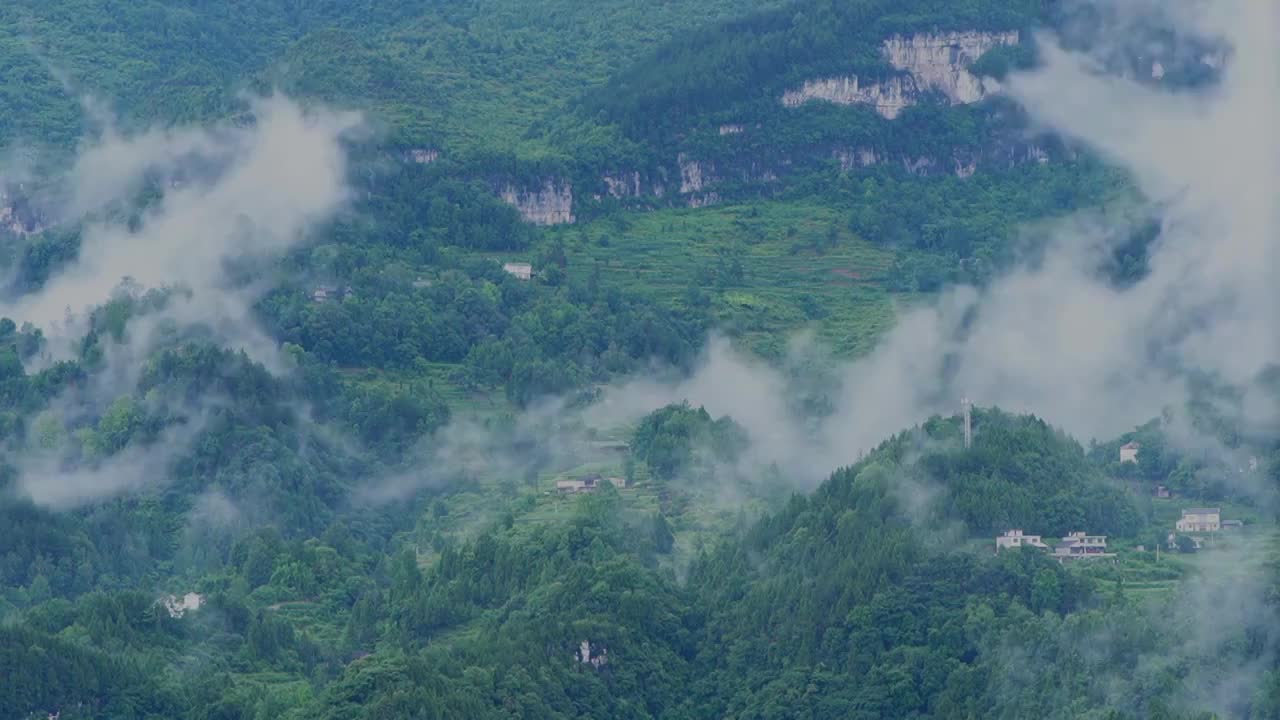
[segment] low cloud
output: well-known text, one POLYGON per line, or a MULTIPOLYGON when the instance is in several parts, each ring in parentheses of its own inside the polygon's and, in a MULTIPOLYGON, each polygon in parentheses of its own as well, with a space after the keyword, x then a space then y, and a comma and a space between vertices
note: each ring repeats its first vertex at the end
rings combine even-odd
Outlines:
POLYGON ((1248 431, 1264 432, 1276 426, 1276 404, 1259 379, 1280 355, 1280 330, 1271 316, 1280 294, 1273 277, 1280 235, 1280 206, 1272 195, 1280 184, 1280 148, 1274 131, 1280 111, 1280 61, 1273 41, 1280 11, 1271 3, 1221 0, 1163 11, 1131 12, 1111 2, 1100 3, 1124 21, 1093 38, 1093 51, 1067 50, 1050 34, 1038 39, 1044 58, 1040 68, 1011 77, 1005 88, 1037 124, 1087 146, 1129 173, 1148 206, 1128 212, 1098 211, 1030 232, 1047 234, 1034 257, 984 288, 954 287, 926 307, 907 310, 872 354, 836 369, 835 412, 807 433, 790 410, 786 373, 759 363, 714 339, 693 375, 676 381, 632 380, 607 390, 600 413, 627 417, 681 399, 733 417, 749 430, 757 452, 811 479, 852 461, 891 434, 935 414, 956 414, 962 395, 982 405, 1038 414, 1083 439, 1113 437, 1169 409, 1182 414, 1191 398, 1193 376, 1238 389, 1242 399, 1235 412, 1248 431), (1098 53, 1114 54, 1127 46, 1122 31, 1136 23, 1159 24, 1204 46, 1229 47, 1219 81, 1197 89, 1168 87, 1106 72, 1098 53), (1137 222, 1155 213, 1161 234, 1149 250, 1149 274, 1122 288, 1098 271, 1137 222))
POLYGON ((92 462, 65 458, 57 451, 26 455, 18 459, 18 478, 17 491, 37 504, 57 510, 72 509, 97 500, 118 495, 153 490, 167 483, 172 466, 191 446, 193 441, 207 425, 205 416, 195 416, 180 424, 167 428, 154 443, 144 446, 132 445, 100 461, 92 462))
POLYGON ((403 465, 407 468, 374 477, 357 488, 353 497, 354 502, 374 505, 403 500, 424 489, 439 488, 453 482, 500 478, 519 482, 527 476, 551 469, 562 470, 581 463, 593 456, 591 434, 574 413, 566 412, 563 401, 546 400, 514 416, 486 421, 472 418, 457 419, 421 441, 403 465))
POLYGON ((84 145, 66 183, 71 199, 62 214, 63 222, 84 217, 83 238, 77 260, 59 270, 41 290, 0 307, 0 314, 50 329, 106 301, 126 278, 143 288, 180 287, 190 291, 190 297, 173 311, 182 322, 202 321, 218 327, 253 326, 243 311, 247 299, 228 277, 227 262, 245 257, 273 257, 302 241, 310 229, 332 217, 347 200, 346 155, 341 139, 361 126, 358 114, 306 109, 282 95, 253 99, 247 122, 226 122, 212 127, 156 130, 136 135, 120 135, 112 129, 84 145), (114 203, 132 204, 140 187, 149 180, 162 186, 164 196, 143 211, 135 227, 114 217, 100 218, 93 213, 114 203))
MULTIPOLYGON (((274 340, 260 328, 252 313, 253 303, 267 290, 266 283, 235 278, 228 265, 254 259, 269 261, 307 239, 310 232, 342 210, 349 200, 346 141, 362 131, 361 115, 306 107, 281 95, 249 99, 246 116, 206 126, 166 128, 126 135, 108 124, 99 136, 84 140, 69 174, 58 183, 63 203, 57 213, 62 223, 82 226, 79 255, 55 273, 41 289, 0 304, 0 315, 39 326, 50 342, 36 364, 71 357, 88 328, 89 312, 112 299, 159 289, 169 291, 164 301, 131 318, 120 339, 102 338, 103 362, 86 387, 73 388, 52 403, 67 416, 93 416, 118 396, 135 394, 145 362, 157 348, 193 335, 245 353, 276 373, 291 367, 274 340), (161 195, 143 207, 137 205, 142 189, 158 188, 161 195)), ((69 466, 38 458, 19 458, 20 486, 39 503, 66 508, 148 486, 165 476, 166 465, 184 445, 178 437, 144 447, 130 447, 92 467, 69 466)), ((202 414, 202 407, 181 407, 168 414, 193 421, 202 414)), ((188 421, 185 433, 201 425, 188 421)))

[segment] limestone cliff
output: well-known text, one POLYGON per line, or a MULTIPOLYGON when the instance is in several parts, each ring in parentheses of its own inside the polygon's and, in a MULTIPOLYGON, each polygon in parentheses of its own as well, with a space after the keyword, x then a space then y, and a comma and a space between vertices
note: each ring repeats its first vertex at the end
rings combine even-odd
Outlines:
POLYGON ((913 104, 913 98, 920 93, 911 77, 894 77, 882 83, 873 83, 863 86, 855 75, 806 81, 798 90, 789 91, 784 94, 782 101, 787 107, 796 107, 812 100, 820 100, 842 105, 865 104, 872 105, 880 115, 890 119, 897 117, 905 107, 913 104))
POLYGON ((636 198, 651 196, 661 199, 665 194, 665 171, 658 180, 647 180, 639 170, 624 172, 617 172, 606 174, 601 178, 610 196, 617 199, 636 198))
POLYGON ((505 202, 515 207, 526 221, 539 225, 569 224, 574 223, 572 187, 567 181, 547 178, 540 187, 532 190, 519 188, 509 183, 499 188, 499 196, 505 202))
POLYGON ((837 148, 832 151, 832 156, 838 160, 842 172, 848 172, 854 169, 875 166, 880 159, 875 149, 870 147, 859 147, 857 148, 837 148))
POLYGON ((805 81, 800 88, 785 92, 781 100, 785 106, 794 107, 815 100, 847 105, 870 104, 885 118, 895 119, 905 108, 917 103, 924 92, 939 91, 954 104, 970 104, 980 100, 998 88, 993 80, 976 77, 967 69, 982 55, 997 47, 1019 44, 1018 31, 994 32, 967 31, 892 37, 883 42, 882 53, 887 63, 904 74, 878 82, 863 82, 855 76, 821 78, 805 81))
POLYGON ((926 155, 905 155, 893 156, 871 147, 863 146, 833 148, 830 156, 837 161, 842 172, 849 172, 859 169, 895 163, 910 175, 934 175, 950 173, 962 179, 973 176, 980 167, 991 169, 1001 169, 1026 164, 1045 164, 1053 161, 1055 157, 1062 159, 1074 159, 1076 153, 1063 148, 1053 151, 1037 142, 1020 139, 1013 142, 1006 139, 980 149, 955 149, 947 155, 932 156, 926 155))
POLYGON ((680 193, 687 194, 701 191, 706 185, 715 181, 715 168, 706 163, 692 159, 681 152, 677 160, 681 176, 680 193))

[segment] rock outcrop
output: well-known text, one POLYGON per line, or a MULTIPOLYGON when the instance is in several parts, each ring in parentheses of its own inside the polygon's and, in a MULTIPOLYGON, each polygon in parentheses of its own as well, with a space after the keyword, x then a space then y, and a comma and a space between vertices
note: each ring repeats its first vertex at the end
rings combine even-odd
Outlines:
POLYGON ((831 157, 839 163, 840 170, 845 173, 860 169, 889 164, 896 164, 909 174, 920 176, 941 174, 949 172, 962 179, 973 176, 980 167, 993 168, 1006 168, 1028 164, 1048 164, 1056 158, 1075 159, 1075 153, 1065 149, 1052 150, 1038 143, 1020 140, 1011 142, 1006 140, 981 149, 957 148, 947 155, 891 155, 870 147, 837 147, 831 151, 831 157))
POLYGON ((719 193, 711 192, 704 195, 694 195, 688 198, 687 205, 690 208, 697 208, 706 207, 717 204, 721 201, 719 193))
POLYGON ((866 147, 859 147, 857 148, 837 148, 832 151, 832 156, 838 160, 842 172, 848 172, 855 169, 870 167, 878 164, 879 158, 874 148, 866 147))
POLYGON ((205 599, 203 595, 194 592, 190 592, 181 597, 174 595, 169 595, 163 598, 159 601, 171 617, 178 618, 183 617, 188 611, 192 611, 200 609, 204 603, 205 599))
MULTIPOLYGON (((628 172, 616 172, 605 175, 601 178, 610 196, 620 199, 650 196, 661 198, 666 194, 665 186, 661 180, 647 182, 640 171, 630 171, 628 172)), ((661 174, 665 179, 665 173, 661 174)))
POLYGON ((680 193, 687 194, 701 191, 706 185, 715 181, 715 171, 713 167, 706 163, 688 158, 685 154, 681 153, 677 158, 677 162, 681 176, 680 193))
POLYGON ((846 76, 806 81, 800 89, 785 93, 782 102, 789 107, 796 107, 812 100, 820 100, 842 105, 865 104, 874 106, 878 113, 887 118, 897 117, 904 108, 912 104, 912 97, 917 91, 909 78, 892 78, 882 83, 872 83, 862 87, 857 76, 846 76))
POLYGON ((7 189, 0 185, 0 231, 20 236, 35 234, 41 232, 47 227, 41 215, 21 192, 13 186, 7 189))
POLYGON ((505 202, 515 207, 526 221, 538 225, 548 225, 569 224, 574 223, 572 187, 567 181, 547 178, 539 188, 532 190, 522 189, 508 183, 499 189, 499 197, 505 202))
POLYGON ((1019 32, 981 32, 971 31, 891 37, 883 42, 882 53, 889 65, 905 74, 877 82, 862 82, 856 75, 807 80, 800 88, 783 93, 782 103, 791 108, 816 100, 845 105, 870 104, 886 119, 896 118, 907 107, 916 104, 925 92, 939 91, 954 104, 969 104, 979 101, 999 87, 993 80, 976 77, 967 69, 982 55, 997 47, 1015 45, 1019 42, 1019 32))

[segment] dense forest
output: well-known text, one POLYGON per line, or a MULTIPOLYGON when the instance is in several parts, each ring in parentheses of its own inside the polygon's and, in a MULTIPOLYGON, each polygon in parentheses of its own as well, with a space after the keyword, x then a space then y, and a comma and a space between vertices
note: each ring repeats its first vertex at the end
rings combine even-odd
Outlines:
MULTIPOLYGON (((0 717, 29 719, 764 718, 1280 718, 1276 509, 1280 441, 1264 422, 1278 395, 1248 394, 1209 372, 1190 376, 1186 402, 1115 437, 1074 437, 1049 418, 979 405, 967 417, 935 409, 880 433, 877 447, 832 446, 855 369, 913 309, 993 286, 1012 268, 1041 261, 1048 241, 1028 229, 1087 212, 1115 226, 1088 269, 1118 293, 1147 277, 1165 228, 1132 173, 1086 145, 1039 127, 1007 96, 960 102, 926 86, 895 117, 866 102, 782 102, 783 94, 817 78, 914 83, 886 54, 887 39, 1018 32, 1018 37, 947 71, 982 84, 1037 65, 1044 29, 1078 43, 1108 18, 1045 0, 668 0, 466 0, 379 2, 13 0, 0 7, 0 635, 0 717), (304 158, 261 148, 262 95, 298 109, 299 154, 315 149, 341 183, 331 203, 298 203, 313 177, 234 188, 237 172, 304 158), (179 243, 174 277, 141 284, 167 242, 179 243), (333 109, 360 111, 357 126, 313 142, 333 109), (1099 558, 1064 558, 1083 537, 1106 536, 1099 558), (1219 529, 1186 529, 1184 513, 1221 512, 1219 529), (204 227, 225 229, 227 254, 181 244, 224 241, 204 227), (718 366, 714 337, 747 360, 718 366), (1039 543, 1009 548, 995 539, 1016 529, 1039 543), (67 310, 33 323, 32 299, 67 310), (818 480, 800 463, 831 459, 818 480), (84 299, 107 273, 110 292, 84 299)), ((1216 80, 1212 63, 1167 61, 1166 83, 1189 87, 1216 80)), ((1152 57, 1111 58, 1146 80, 1152 57)), ((1152 54, 1179 39, 1151 33, 1152 54)))

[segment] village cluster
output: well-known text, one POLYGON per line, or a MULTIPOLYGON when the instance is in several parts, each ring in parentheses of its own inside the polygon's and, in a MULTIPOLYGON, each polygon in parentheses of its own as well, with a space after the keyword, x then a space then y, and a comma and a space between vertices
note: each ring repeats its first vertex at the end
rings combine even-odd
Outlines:
MULTIPOLYGON (((1042 535, 1027 535, 1020 529, 1010 529, 996 539, 996 554, 1002 550, 1024 547, 1034 547, 1048 551, 1051 557, 1061 562, 1068 560, 1114 558, 1116 554, 1107 552, 1106 536, 1088 534, 1082 531, 1070 533, 1052 546, 1044 542, 1042 535)), ((1240 521, 1222 521, 1220 508, 1189 508, 1182 510, 1182 517, 1175 524, 1175 531, 1169 534, 1167 541, 1170 548, 1176 548, 1176 533, 1189 534, 1213 533, 1243 527, 1240 521)), ((1198 549, 1201 545, 1199 538, 1191 536, 1192 544, 1198 549)))
MULTIPOLYGON (((1043 541, 1043 537, 1039 535, 1027 535, 1020 529, 1010 529, 996 539, 996 554, 1002 550, 1030 546, 1048 551, 1051 557, 1060 561, 1088 559, 1114 558, 1116 554, 1107 552, 1106 536, 1090 535, 1085 532, 1073 532, 1051 546, 1043 541)), ((1175 524, 1174 531, 1168 534, 1167 543, 1169 548, 1177 548, 1177 534, 1188 534, 1195 549, 1201 547, 1201 539, 1190 534, 1198 535, 1242 528, 1243 524, 1240 520, 1221 520, 1221 508, 1186 508, 1181 511, 1181 517, 1175 524)), ((1140 444, 1136 442, 1130 442, 1120 447, 1120 463, 1136 463, 1140 444)), ((1157 498, 1170 498, 1170 493, 1167 487, 1159 485, 1153 490, 1157 498)), ((1257 459, 1250 458, 1250 469, 1257 469, 1257 459)))

